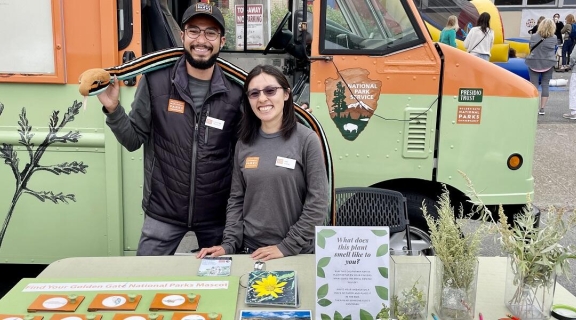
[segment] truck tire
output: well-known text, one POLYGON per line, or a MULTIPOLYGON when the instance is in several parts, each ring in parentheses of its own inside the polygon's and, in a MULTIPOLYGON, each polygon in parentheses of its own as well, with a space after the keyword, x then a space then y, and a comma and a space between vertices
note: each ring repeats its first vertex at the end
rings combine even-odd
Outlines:
POLYGON ((407 199, 407 208, 411 230, 410 235, 413 249, 420 250, 424 250, 426 254, 430 254, 434 252, 431 248, 431 241, 429 235, 429 229, 421 209, 423 202, 426 206, 428 213, 437 219, 438 215, 435 205, 437 203, 429 197, 416 192, 406 191, 401 191, 407 199))

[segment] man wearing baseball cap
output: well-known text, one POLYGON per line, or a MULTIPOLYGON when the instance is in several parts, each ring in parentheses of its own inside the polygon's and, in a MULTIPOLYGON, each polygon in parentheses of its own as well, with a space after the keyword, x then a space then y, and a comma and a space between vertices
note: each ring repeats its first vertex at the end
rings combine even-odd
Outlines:
POLYGON ((170 255, 174 253, 184 235, 189 231, 194 231, 200 248, 210 247, 221 243, 225 222, 227 201, 230 193, 233 151, 235 147, 237 127, 241 114, 242 88, 225 77, 216 60, 225 40, 225 23, 219 8, 205 3, 197 3, 188 8, 183 15, 181 37, 185 54, 173 66, 145 74, 138 85, 131 111, 127 114, 119 102, 119 86, 117 81, 98 97, 102 104, 107 123, 120 143, 129 151, 134 151, 144 144, 144 182, 142 206, 145 213, 144 223, 137 251, 137 255, 170 255))
POLYGON ((214 18, 218 24, 223 35, 225 31, 225 23, 224 18, 221 12, 218 7, 209 4, 203 3, 197 3, 197 4, 189 7, 185 12, 183 16, 182 23, 183 28, 187 22, 193 17, 197 15, 203 15, 208 16, 214 18))

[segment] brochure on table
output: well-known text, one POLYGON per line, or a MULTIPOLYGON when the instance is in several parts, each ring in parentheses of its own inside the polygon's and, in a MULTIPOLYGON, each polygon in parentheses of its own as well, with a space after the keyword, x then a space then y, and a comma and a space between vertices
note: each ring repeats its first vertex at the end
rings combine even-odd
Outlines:
POLYGON ((323 226, 316 228, 316 264, 317 268, 316 279, 316 319, 348 319, 352 320, 369 319, 376 319, 378 314, 384 305, 390 308, 388 269, 389 271, 389 227, 345 227, 323 226))
POLYGON ((215 257, 207 256, 202 259, 198 271, 197 276, 230 276, 231 272, 232 257, 215 257))

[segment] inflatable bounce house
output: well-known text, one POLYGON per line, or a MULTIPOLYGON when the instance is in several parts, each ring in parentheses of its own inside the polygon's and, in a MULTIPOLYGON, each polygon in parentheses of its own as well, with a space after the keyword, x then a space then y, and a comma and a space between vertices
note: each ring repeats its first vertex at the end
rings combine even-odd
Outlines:
POLYGON ((415 2, 419 8, 420 13, 434 41, 439 41, 440 33, 445 26, 449 16, 454 15, 458 17, 459 30, 457 32, 457 47, 462 50, 466 50, 464 46, 464 41, 470 29, 475 26, 479 15, 483 12, 489 13, 491 17, 490 25, 494 32, 494 44, 492 48, 490 61, 528 80, 529 79, 528 70, 523 59, 529 52, 528 40, 524 39, 505 39, 502 20, 499 12, 495 5, 489 0, 474 0, 470 1, 462 0, 440 0, 428 1, 416 0, 415 2), (516 58, 509 58, 509 51, 512 47, 516 52, 516 58))

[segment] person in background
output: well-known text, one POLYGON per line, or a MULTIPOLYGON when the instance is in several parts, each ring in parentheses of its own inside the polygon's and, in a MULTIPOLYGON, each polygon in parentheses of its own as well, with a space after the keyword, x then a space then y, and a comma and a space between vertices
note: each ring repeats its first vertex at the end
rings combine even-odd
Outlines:
POLYGON ((310 113, 312 113, 312 109, 310 107, 308 102, 307 101, 303 101, 302 103, 301 101, 300 107, 306 111, 310 113))
POLYGON ((489 28, 490 22, 490 14, 484 11, 479 17, 477 21, 477 26, 472 28, 469 32, 464 42, 464 45, 468 52, 484 60, 489 61, 491 53, 491 49, 493 45, 494 37, 494 32, 489 28))
POLYGON ((572 26, 575 22, 574 15, 568 14, 566 17, 566 23, 560 32, 564 35, 564 41, 562 47, 562 63, 561 70, 565 70, 570 69, 568 65, 570 56, 574 46, 574 40, 570 36, 572 30, 572 26))
POLYGON ((569 83, 569 112, 564 114, 563 113, 563 118, 571 120, 576 120, 576 69, 573 67, 576 63, 576 50, 573 51, 570 57, 570 66, 572 70, 571 77, 569 83))
POLYGON ((556 25, 556 29, 555 33, 559 45, 562 45, 563 41, 562 34, 562 30, 564 26, 564 23, 560 20, 560 16, 557 12, 555 15, 554 13, 553 19, 556 25))
POLYGON ((533 34, 537 32, 538 26, 543 19, 544 21, 545 17, 544 16, 540 16, 537 22, 528 32, 529 34, 533 34))
POLYGON ((453 47, 456 47, 456 33, 459 27, 458 24, 458 20, 456 16, 455 15, 451 15, 448 19, 445 28, 441 31, 439 39, 439 42, 449 45, 453 47))
POLYGON ((549 82, 554 71, 553 67, 556 62, 555 51, 555 47, 557 43, 557 39, 555 36, 556 25, 552 19, 544 19, 539 25, 537 32, 531 36, 529 44, 530 48, 530 53, 525 57, 525 62, 528 67, 530 80, 537 88, 541 76, 541 82, 542 90, 540 102, 539 112, 540 116, 545 114, 545 108, 549 95, 549 82))
POLYGON ((516 50, 514 48, 510 47, 509 50, 509 58, 517 58, 516 54, 516 50))
POLYGON ((103 105, 107 124, 118 140, 128 151, 134 151, 144 145, 144 182, 142 207, 145 214, 137 255, 173 255, 186 232, 194 230, 199 246, 205 247, 221 243, 226 217, 226 208, 231 186, 233 152, 237 137, 237 126, 241 118, 242 87, 228 80, 216 62, 221 48, 225 42, 225 24, 223 16, 218 8, 205 3, 196 3, 183 12, 181 38, 185 52, 174 65, 145 74, 138 85, 130 113, 126 114, 125 110, 119 103, 119 84, 117 80, 97 97, 103 105))
POLYGON ((231 195, 228 202, 226 224, 223 241, 221 245, 201 249, 196 258, 202 258, 207 255, 216 256, 237 253, 249 253, 253 259, 266 260, 301 254, 314 252, 315 226, 323 225, 329 208, 329 188, 320 141, 316 133, 297 122, 293 105, 292 93, 287 80, 280 70, 270 65, 261 65, 255 67, 247 76, 244 87, 246 94, 244 105, 244 112, 240 128, 240 138, 236 147, 231 195))

